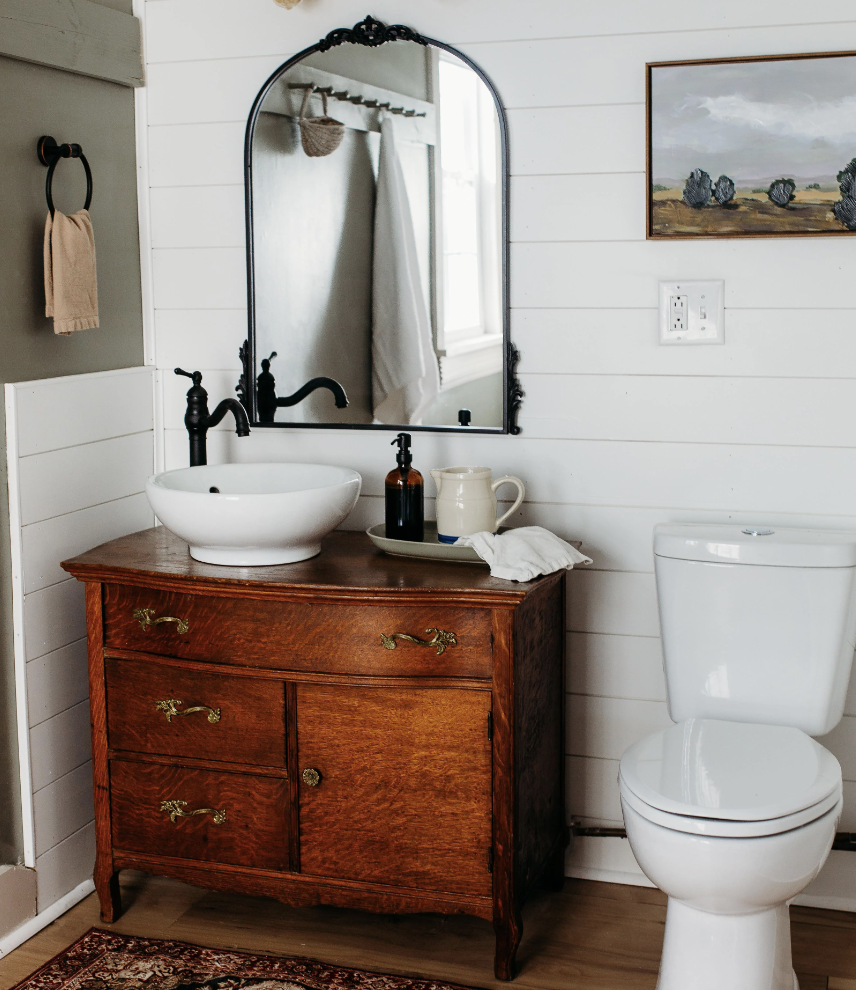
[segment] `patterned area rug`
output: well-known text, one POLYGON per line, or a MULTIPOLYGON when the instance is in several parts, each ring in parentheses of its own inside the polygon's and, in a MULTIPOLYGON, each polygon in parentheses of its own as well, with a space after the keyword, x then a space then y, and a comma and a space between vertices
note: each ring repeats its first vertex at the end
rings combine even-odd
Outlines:
POLYGON ((387 975, 331 966, 305 959, 260 955, 204 947, 172 940, 136 938, 94 928, 11 990, 210 990, 396 990, 469 990, 453 984, 387 975))

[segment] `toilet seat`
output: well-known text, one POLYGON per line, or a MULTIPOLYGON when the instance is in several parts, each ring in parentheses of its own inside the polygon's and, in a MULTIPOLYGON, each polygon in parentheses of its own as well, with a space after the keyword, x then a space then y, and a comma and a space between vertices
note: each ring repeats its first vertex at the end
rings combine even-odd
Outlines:
POLYGON ((644 803, 618 778, 622 801, 647 820, 668 829, 707 837, 744 838, 760 837, 780 834, 811 823, 831 810, 842 799, 836 791, 817 804, 794 814, 774 819, 755 821, 739 821, 679 815, 662 811, 644 803))
POLYGON ((841 768, 833 754, 800 730, 789 727, 693 718, 648 736, 629 747, 620 761, 619 782, 623 800, 648 820, 676 830, 703 835, 745 837, 778 834, 811 822, 834 807, 841 794, 841 768))

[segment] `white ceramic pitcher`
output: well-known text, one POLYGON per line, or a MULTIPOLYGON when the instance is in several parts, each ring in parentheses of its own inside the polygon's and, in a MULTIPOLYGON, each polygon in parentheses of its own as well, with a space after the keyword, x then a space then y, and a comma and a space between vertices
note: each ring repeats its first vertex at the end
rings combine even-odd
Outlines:
POLYGON ((483 467, 454 466, 430 471, 437 488, 436 513, 439 542, 454 544, 458 537, 484 531, 495 533, 506 519, 514 513, 523 501, 525 494, 524 484, 518 477, 504 476, 492 482, 491 468, 483 467), (518 496, 511 508, 497 519, 496 489, 504 483, 511 483, 517 486, 518 496))

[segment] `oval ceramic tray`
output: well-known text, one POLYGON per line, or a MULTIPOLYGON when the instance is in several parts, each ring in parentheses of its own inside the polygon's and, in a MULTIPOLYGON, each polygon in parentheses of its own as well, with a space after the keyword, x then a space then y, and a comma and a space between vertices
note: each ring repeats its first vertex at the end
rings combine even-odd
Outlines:
POLYGON ((435 521, 426 521, 424 525, 424 542, 398 540, 385 537, 385 523, 378 524, 366 530, 367 535, 380 550, 392 555, 439 560, 486 564, 473 548, 441 543, 438 539, 435 521))

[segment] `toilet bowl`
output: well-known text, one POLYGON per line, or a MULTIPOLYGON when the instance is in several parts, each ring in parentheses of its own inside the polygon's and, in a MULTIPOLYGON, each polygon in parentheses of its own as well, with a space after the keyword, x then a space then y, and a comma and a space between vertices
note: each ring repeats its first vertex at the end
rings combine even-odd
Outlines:
POLYGON ((815 821, 784 833, 743 839, 703 836, 668 829, 647 819, 622 801, 628 837, 641 869, 669 897, 658 990, 793 990, 799 986, 792 968, 788 902, 817 876, 830 851, 842 806, 840 797, 832 809, 815 821))
POLYGON ((831 848, 842 807, 841 768, 833 755, 797 728, 690 718, 669 729, 644 738, 626 751, 620 764, 619 787, 628 840, 642 870, 669 898, 658 990, 793 990, 797 985, 792 969, 788 904, 818 874, 831 848))

